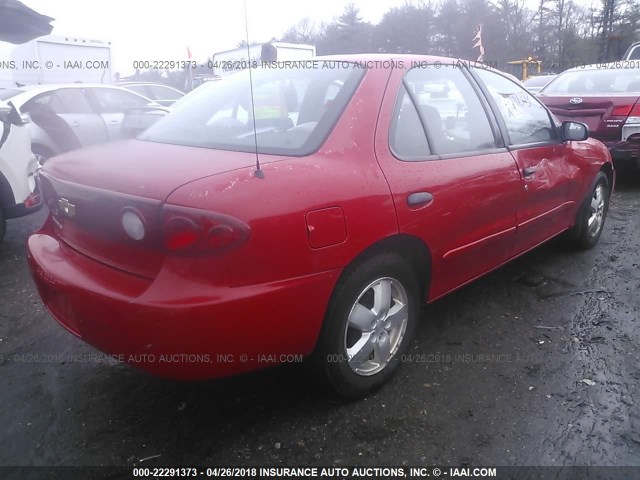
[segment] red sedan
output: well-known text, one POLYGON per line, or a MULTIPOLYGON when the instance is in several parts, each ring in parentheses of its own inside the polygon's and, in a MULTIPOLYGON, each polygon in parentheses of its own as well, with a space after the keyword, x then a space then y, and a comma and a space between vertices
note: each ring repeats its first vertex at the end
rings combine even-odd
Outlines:
POLYGON ((603 143, 587 138, 585 124, 567 122, 561 125, 537 99, 503 73, 442 58, 371 55, 322 59, 275 68, 267 65, 249 72, 239 72, 190 98, 136 139, 67 153, 46 163, 41 174, 43 192, 51 212, 43 228, 28 239, 28 257, 44 305, 66 329, 97 348, 153 373, 185 380, 220 377, 306 357, 333 390, 346 398, 361 397, 384 383, 403 359, 418 321, 421 302, 433 301, 562 233, 579 248, 593 247, 602 231, 614 178, 610 155, 603 143))
POLYGON ((564 72, 557 77, 542 90, 538 97, 560 120, 584 122, 588 127, 590 135, 606 144, 619 170, 625 167, 631 170, 640 169, 640 61, 622 61, 608 64, 599 64, 573 68, 564 72))

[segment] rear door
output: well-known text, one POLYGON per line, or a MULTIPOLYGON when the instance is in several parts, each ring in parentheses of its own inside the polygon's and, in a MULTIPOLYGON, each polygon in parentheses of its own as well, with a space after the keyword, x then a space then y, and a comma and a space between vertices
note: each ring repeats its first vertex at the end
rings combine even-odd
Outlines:
POLYGON ((394 201, 401 233, 419 237, 429 246, 432 258, 432 280, 428 299, 434 299, 499 265, 509 258, 516 231, 516 210, 521 188, 521 180, 515 161, 503 144, 491 111, 466 70, 452 66, 448 68, 399 70, 393 71, 383 104, 375 142, 377 156, 386 176, 394 201))
POLYGON ((503 134, 510 151, 517 163, 522 180, 522 185, 517 202, 517 233, 514 253, 518 254, 532 248, 562 231, 572 224, 575 207, 573 199, 579 177, 579 166, 569 161, 569 146, 561 140, 557 126, 547 110, 536 98, 520 85, 503 75, 486 69, 479 68, 473 70, 484 86, 488 98, 496 112, 503 134))
POLYGON ((101 117, 92 107, 87 95, 86 89, 82 88, 64 88, 57 90, 54 94, 55 99, 50 105, 54 107, 54 112, 60 117, 69 125, 82 146, 92 145, 105 142, 108 139, 104 123, 101 117))
POLYGON ((118 140, 124 138, 122 131, 122 122, 127 112, 132 109, 145 107, 151 104, 149 100, 137 94, 122 89, 105 87, 95 87, 88 89, 106 127, 109 141, 118 140))

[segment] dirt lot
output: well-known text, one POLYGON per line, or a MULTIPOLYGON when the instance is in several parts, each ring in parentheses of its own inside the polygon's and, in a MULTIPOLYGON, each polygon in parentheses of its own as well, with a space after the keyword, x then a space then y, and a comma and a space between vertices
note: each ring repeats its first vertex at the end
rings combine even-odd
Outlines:
POLYGON ((27 269, 24 248, 26 236, 41 223, 45 213, 9 222, 7 239, 0 251, 0 465, 160 465, 189 464, 358 465, 362 464, 640 465, 640 268, 640 187, 637 183, 618 186, 600 244, 592 251, 574 253, 556 242, 539 249, 425 309, 410 356, 388 387, 366 400, 345 405, 326 399, 299 368, 278 368, 224 381, 189 384, 157 379, 125 365, 73 360, 72 355, 98 353, 59 327, 41 305, 27 269))

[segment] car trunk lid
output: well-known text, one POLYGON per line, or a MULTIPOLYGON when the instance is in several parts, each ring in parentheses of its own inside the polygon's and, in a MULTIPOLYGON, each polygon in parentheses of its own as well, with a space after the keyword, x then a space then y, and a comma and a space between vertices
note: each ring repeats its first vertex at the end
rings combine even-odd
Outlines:
POLYGON ((584 123, 588 127, 590 136, 598 139, 607 141, 620 140, 623 127, 631 110, 638 100, 636 95, 583 96, 577 95, 549 95, 541 94, 537 97, 562 121, 572 121, 584 123))
POLYGON ((197 148, 131 140, 72 152, 47 161, 41 173, 43 194, 51 212, 53 227, 61 240, 74 249, 85 255, 110 266, 146 278, 155 278, 166 256, 163 246, 162 217, 162 206, 165 200, 176 188, 197 179, 240 168, 253 166, 255 154, 197 148), (133 212, 142 222, 145 236, 141 239, 134 239, 124 230, 123 215, 127 212, 133 212))

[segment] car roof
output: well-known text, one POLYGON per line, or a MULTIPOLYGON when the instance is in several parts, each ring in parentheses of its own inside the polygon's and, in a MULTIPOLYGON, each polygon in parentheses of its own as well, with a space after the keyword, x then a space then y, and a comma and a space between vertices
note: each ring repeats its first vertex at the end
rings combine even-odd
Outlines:
POLYGON ((11 98, 11 101, 19 108, 32 98, 40 94, 60 89, 65 89, 69 88, 73 89, 86 88, 105 88, 125 91, 128 93, 136 95, 145 99, 152 103, 152 100, 139 94, 115 85, 95 83, 75 83, 63 84, 49 84, 27 85, 15 88, 24 91, 11 98))
POLYGON ((114 85, 123 87, 135 85, 154 85, 166 87, 175 89, 176 88, 171 86, 160 82, 156 82, 136 81, 119 81, 114 85))

